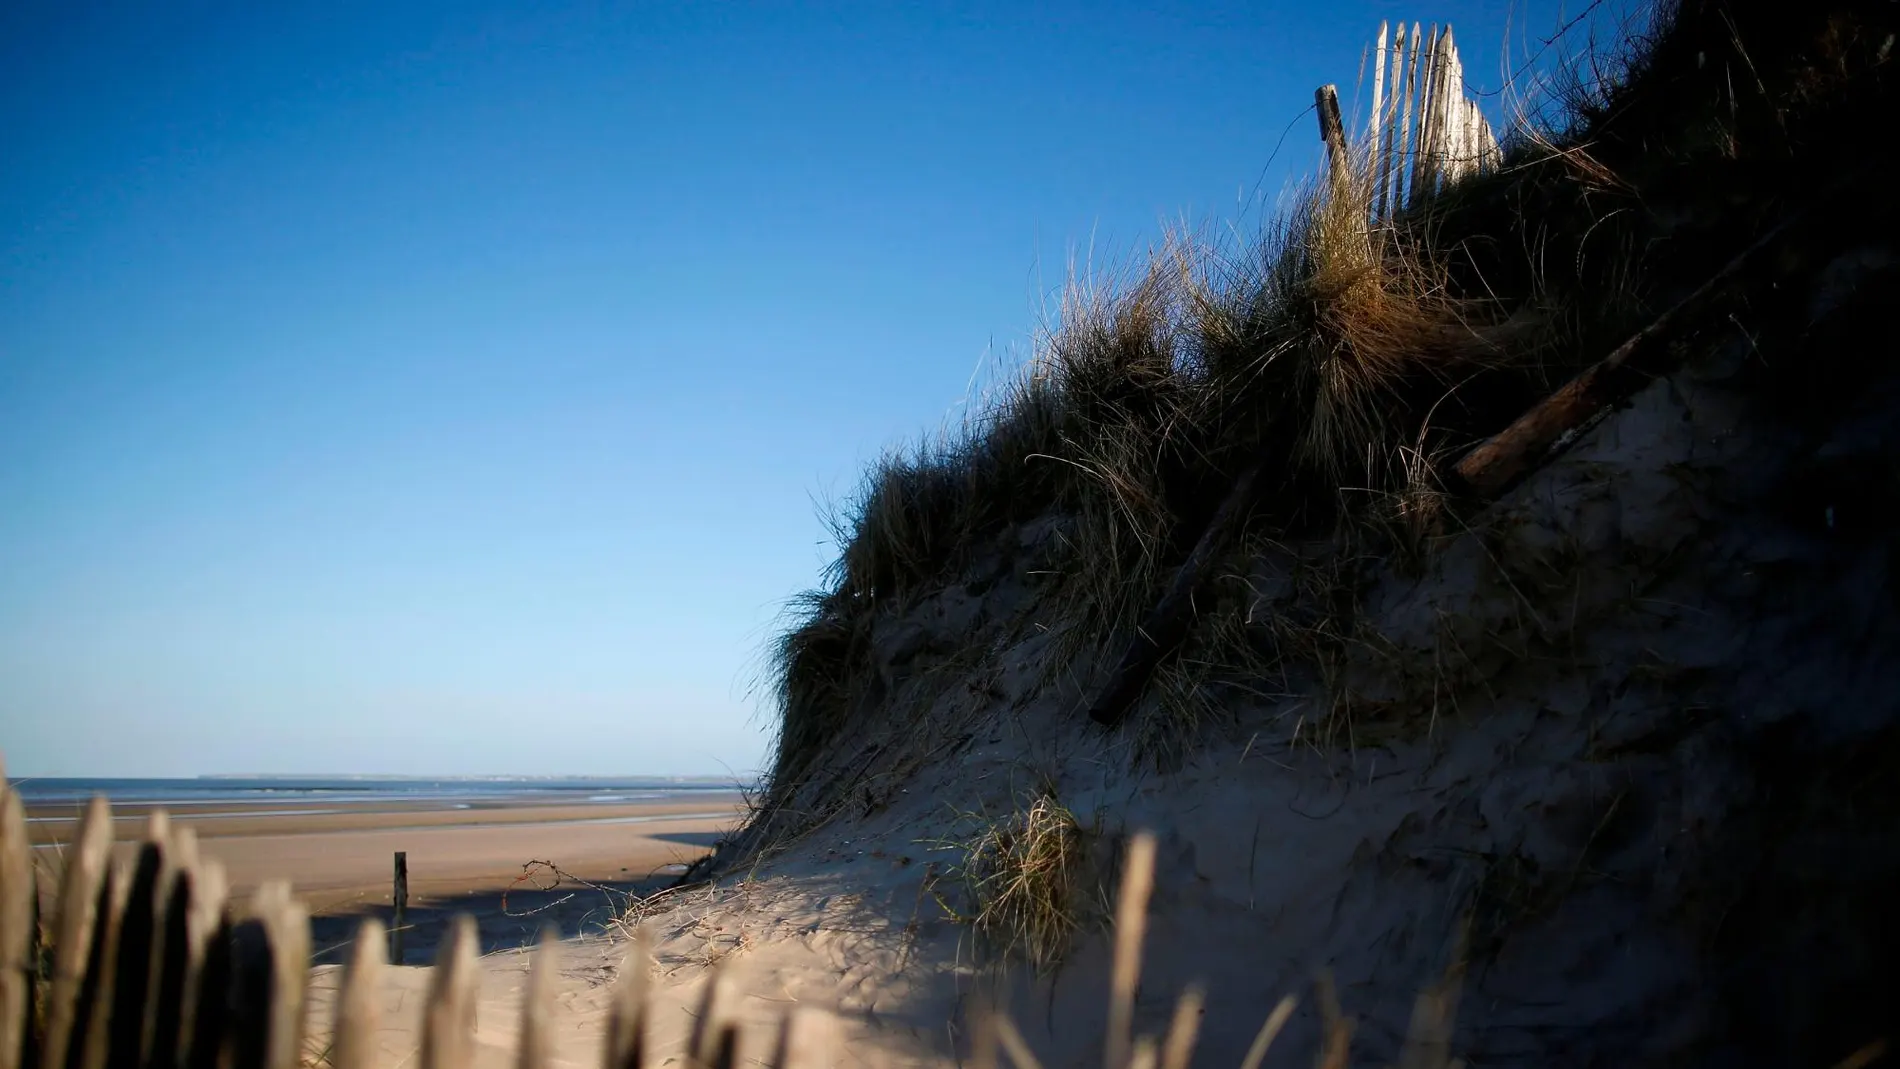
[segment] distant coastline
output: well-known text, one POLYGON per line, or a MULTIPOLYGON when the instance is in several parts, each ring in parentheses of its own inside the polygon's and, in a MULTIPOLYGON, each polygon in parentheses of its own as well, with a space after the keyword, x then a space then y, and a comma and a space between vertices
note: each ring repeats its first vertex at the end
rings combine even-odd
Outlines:
POLYGON ((257 805, 292 805, 315 800, 331 803, 418 802, 426 800, 472 803, 483 800, 569 800, 592 804, 672 797, 742 796, 754 788, 754 784, 731 776, 634 776, 612 777, 549 776, 449 776, 427 777, 365 774, 322 776, 206 774, 194 777, 163 778, 113 777, 9 777, 9 783, 30 807, 81 804, 96 795, 104 795, 116 804, 172 807, 234 804, 257 805))
POLYGON ((294 774, 203 773, 190 778, 207 781, 294 782, 304 783, 355 782, 415 782, 534 783, 629 786, 664 785, 746 785, 755 781, 759 776, 706 775, 665 776, 661 775, 609 776, 561 775, 435 775, 346 773, 294 774))

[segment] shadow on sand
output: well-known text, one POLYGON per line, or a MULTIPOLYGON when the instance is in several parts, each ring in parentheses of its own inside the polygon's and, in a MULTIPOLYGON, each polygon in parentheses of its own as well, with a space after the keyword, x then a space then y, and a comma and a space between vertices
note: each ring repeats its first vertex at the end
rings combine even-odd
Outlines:
MULTIPOLYGON (((633 900, 671 886, 684 866, 669 866, 643 879, 605 882, 590 885, 542 879, 540 887, 524 885, 504 893, 486 892, 412 900, 407 907, 401 965, 432 965, 453 916, 466 912, 475 918, 482 954, 533 946, 543 928, 552 928, 561 939, 604 935, 633 900)), ((387 903, 326 913, 311 917, 312 964, 345 964, 362 921, 371 916, 390 926, 393 910, 387 903)), ((682 841, 690 835, 668 836, 682 841)))

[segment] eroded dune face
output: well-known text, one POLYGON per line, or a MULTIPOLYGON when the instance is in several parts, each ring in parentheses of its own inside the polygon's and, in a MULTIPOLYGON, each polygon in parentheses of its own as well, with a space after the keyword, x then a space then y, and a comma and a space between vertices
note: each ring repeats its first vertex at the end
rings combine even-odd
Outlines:
MULTIPOLYGON (((1272 680, 1284 697, 1216 691, 1224 715, 1160 768, 1086 722, 1073 691, 1043 685, 1039 636, 1002 646, 979 685, 950 687, 912 738, 874 734, 839 752, 841 765, 904 756, 887 774, 863 773, 844 813, 721 883, 724 903, 668 930, 665 952, 682 961, 728 953, 758 969, 761 987, 838 1005, 887 1048, 947 1058, 975 993, 997 990, 1047 1065, 1099 1062, 1110 949, 1100 926, 1120 835, 1152 828, 1161 845, 1138 1015, 1159 1032, 1184 986, 1205 987, 1202 1064, 1238 1064, 1271 1007, 1288 992, 1306 997, 1284 1042, 1310 1052, 1320 1016, 1312 981, 1328 972, 1356 1026, 1355 1048, 1376 1063, 1396 1054, 1417 998, 1466 952, 1456 1049, 1469 1058, 1508 1064, 1779 1053, 1871 1040, 1890 989, 1879 978, 1881 915, 1895 876, 1891 838, 1900 651, 1888 577, 1894 534, 1866 487, 1831 473, 1900 464, 1900 380, 1883 381, 1850 400, 1814 435, 1764 421, 1733 341, 1652 386, 1437 550, 1420 575, 1378 568, 1363 592, 1363 640, 1332 680, 1272 680), (952 914, 974 908, 957 871, 978 833, 1042 797, 1073 812, 1088 849, 1074 886, 1082 927, 1046 976, 1000 953, 952 914), (1415 716, 1353 718, 1351 745, 1314 738, 1312 724, 1341 696, 1361 709, 1413 709, 1415 716)), ((927 633, 939 621, 1033 616, 1002 587, 985 597, 954 590, 891 624, 896 635, 927 633)), ((1278 561, 1260 559, 1254 585, 1271 597, 1278 561)))
MULTIPOLYGON (((1414 544, 1281 528, 1235 540, 1204 596, 1199 625, 1115 732, 1085 716, 1116 649, 1066 646, 1049 576, 1076 519, 1059 511, 1004 526, 931 590, 859 613, 837 635, 857 659, 830 734, 729 851, 724 888, 750 888, 724 933, 673 929, 675 953, 731 951, 806 998, 831 989, 859 1027, 918 1057, 947 1057, 966 1040, 973 997, 1002 1000, 1045 1065, 1100 1062, 1110 937, 1102 930, 1118 841, 1147 828, 1161 843, 1138 1018, 1159 1032, 1188 984, 1205 987, 1199 1064, 1238 1064, 1282 995, 1304 997, 1284 1042, 1310 1057, 1324 1016, 1314 979, 1328 974, 1367 1062, 1395 1057, 1420 993, 1453 970, 1463 981, 1451 1050, 1481 1064, 1834 1063, 1880 1035, 1896 997, 1886 902, 1900 900, 1900 640, 1889 573, 1899 560, 1900 366, 1883 312, 1900 293, 1900 236, 1848 116, 1884 114, 1888 77, 1867 66, 1823 91, 1818 62, 1843 72, 1879 53, 1891 16, 1846 4, 1798 17, 1763 5, 1689 5, 1635 76, 1670 90, 1627 96, 1583 125, 1600 154, 1584 184, 1639 221, 1614 240, 1631 250, 1629 287, 1647 313, 1581 333, 1601 355, 1700 286, 1755 236, 1785 222, 1774 249, 1726 277, 1708 302, 1669 322, 1636 386, 1535 459, 1530 476, 1491 500, 1449 503, 1414 544), (982 931, 984 854, 1038 802, 1072 813, 1077 831, 1069 906, 1079 926, 1048 969, 982 931), (1718 13, 1761 67, 1760 93, 1781 103, 1729 128, 1703 114, 1718 13)), ((1487 241, 1532 245, 1559 223, 1507 176, 1471 195, 1487 241)), ((1580 278, 1589 241, 1572 234, 1580 278)), ((1181 561, 1193 532, 1162 552, 1181 561)))

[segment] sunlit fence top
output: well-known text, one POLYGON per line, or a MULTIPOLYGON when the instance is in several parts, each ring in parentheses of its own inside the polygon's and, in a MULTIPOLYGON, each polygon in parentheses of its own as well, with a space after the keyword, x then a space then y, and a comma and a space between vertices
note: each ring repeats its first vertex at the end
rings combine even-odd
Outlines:
POLYGON ((1502 159, 1498 142, 1478 103, 1469 95, 1451 26, 1422 28, 1417 22, 1393 28, 1382 22, 1372 52, 1372 102, 1360 148, 1365 161, 1365 176, 1371 181, 1370 210, 1375 221, 1417 203, 1446 184, 1478 172, 1494 169, 1502 159))

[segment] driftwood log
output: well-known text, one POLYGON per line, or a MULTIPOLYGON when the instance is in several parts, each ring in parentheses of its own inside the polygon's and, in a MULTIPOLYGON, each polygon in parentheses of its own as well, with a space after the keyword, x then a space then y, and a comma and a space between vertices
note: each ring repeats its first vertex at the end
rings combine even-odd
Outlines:
POLYGON ((1702 284, 1598 362, 1526 412, 1504 430, 1467 453, 1453 468, 1454 489, 1481 500, 1495 498, 1562 451, 1587 425, 1612 406, 1626 400, 1647 383, 1674 368, 1667 344, 1672 331, 1705 307, 1803 217, 1797 213, 1763 234, 1702 284))

